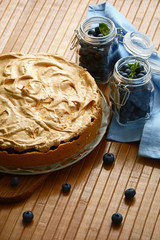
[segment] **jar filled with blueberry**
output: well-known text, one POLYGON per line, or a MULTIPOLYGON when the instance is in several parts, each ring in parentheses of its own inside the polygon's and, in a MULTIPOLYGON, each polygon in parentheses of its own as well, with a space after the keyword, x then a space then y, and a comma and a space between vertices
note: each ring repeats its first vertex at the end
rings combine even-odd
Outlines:
POLYGON ((81 23, 79 30, 75 30, 76 35, 73 41, 72 40, 72 45, 71 50, 76 46, 76 63, 83 67, 87 69, 94 78, 97 83, 104 84, 108 82, 113 72, 113 68, 116 61, 120 58, 118 50, 118 41, 117 36, 119 36, 116 29, 114 23, 109 19, 104 17, 100 17, 92 17, 87 19, 81 23))
POLYGON ((151 109, 152 111, 153 101, 154 87, 151 78, 151 69, 148 61, 140 57, 133 56, 129 56, 121 59, 116 62, 114 69, 113 76, 111 77, 109 85, 110 99, 112 103, 112 108, 114 113, 117 120, 120 125, 125 125, 142 119, 146 119, 150 117, 151 109))

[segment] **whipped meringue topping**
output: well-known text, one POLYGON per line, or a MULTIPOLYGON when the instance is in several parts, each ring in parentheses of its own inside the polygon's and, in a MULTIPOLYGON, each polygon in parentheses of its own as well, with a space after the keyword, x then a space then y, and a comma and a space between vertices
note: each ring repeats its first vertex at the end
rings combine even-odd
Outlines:
POLYGON ((20 152, 32 149, 42 152, 47 152, 51 147, 60 145, 60 143, 69 141, 78 136, 91 121, 96 118, 97 109, 100 100, 98 88, 94 80, 87 71, 75 64, 67 61, 61 57, 47 54, 36 54, 36 55, 16 53, 0 54, 0 149, 13 149, 20 152))

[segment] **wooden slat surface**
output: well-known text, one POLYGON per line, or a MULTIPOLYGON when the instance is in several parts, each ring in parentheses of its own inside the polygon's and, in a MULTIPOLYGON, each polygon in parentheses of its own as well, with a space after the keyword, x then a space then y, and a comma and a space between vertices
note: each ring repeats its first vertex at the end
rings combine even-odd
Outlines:
MULTIPOLYGON (((123 240, 129 239, 136 240, 142 239, 145 240, 160 240, 160 165, 159 160, 148 159, 137 156, 138 147, 138 143, 120 143, 103 140, 91 154, 74 165, 60 171, 51 174, 29 198, 21 202, 10 204, 0 204, 0 240, 15 239, 29 239, 38 240, 42 239, 73 240, 90 240, 116 239, 123 240), (114 153, 116 159, 114 165, 109 168, 104 167, 102 163, 103 154, 108 151, 114 153), (34 214, 34 221, 29 225, 25 226, 22 221, 22 213, 26 210, 31 210, 34 214), (137 193, 133 202, 126 202, 124 196, 124 190, 130 187, 135 188, 137 193), (111 223, 111 217, 114 212, 120 212, 123 216, 123 223, 118 227, 114 227, 111 223), (67 195, 63 195, 61 191, 61 184, 66 181, 70 182, 72 187, 71 192, 67 195)), ((74 61, 74 51, 70 51, 70 44, 74 34, 74 29, 78 28, 81 22, 86 16, 88 5, 93 4, 104 3, 102 0, 11 0, 0 0, 0 52, 21 51, 25 53, 47 52, 61 54, 69 60, 74 61)), ((119 11, 139 30, 149 35, 160 53, 160 0, 110 0, 109 2, 119 11)), ((107 98, 107 86, 102 86, 102 89, 107 98)))

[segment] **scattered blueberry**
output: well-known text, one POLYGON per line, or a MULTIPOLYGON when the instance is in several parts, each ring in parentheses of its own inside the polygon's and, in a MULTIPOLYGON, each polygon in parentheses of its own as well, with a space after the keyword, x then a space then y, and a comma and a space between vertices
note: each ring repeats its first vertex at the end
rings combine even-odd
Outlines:
POLYGON ((114 155, 111 153, 105 153, 103 157, 103 160, 104 164, 109 165, 111 165, 114 161, 114 155))
POLYGON ((17 177, 12 177, 10 182, 11 186, 15 187, 16 186, 19 184, 19 178, 17 177))
POLYGON ((130 188, 126 190, 125 191, 125 195, 126 199, 130 200, 131 199, 135 196, 136 192, 135 189, 131 188, 130 188))
POLYGON ((23 221, 27 223, 29 223, 33 220, 34 216, 34 214, 30 211, 25 211, 22 216, 23 217, 23 221))
POLYGON ((122 222, 123 218, 121 214, 119 213, 114 213, 112 216, 112 222, 117 225, 118 225, 122 222))
POLYGON ((71 187, 72 186, 68 183, 66 182, 62 184, 62 191, 66 193, 70 191, 71 187))

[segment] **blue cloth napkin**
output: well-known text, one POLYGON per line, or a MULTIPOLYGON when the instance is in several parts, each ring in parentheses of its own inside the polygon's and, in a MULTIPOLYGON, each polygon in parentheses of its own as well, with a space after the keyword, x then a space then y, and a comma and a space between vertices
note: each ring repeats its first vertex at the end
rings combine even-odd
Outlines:
MULTIPOLYGON (((108 133, 107 138, 108 139, 121 142, 129 142, 140 141, 139 152, 137 153, 141 156, 159 159, 160 157, 160 75, 152 74, 152 80, 154 84, 155 88, 154 99, 154 104, 152 113, 150 119, 144 121, 140 121, 131 125, 127 126, 120 126, 117 122, 113 116, 108 133)), ((115 24, 116 28, 121 28, 124 35, 128 32, 137 31, 135 27, 120 13, 110 4, 106 1, 105 3, 96 5, 90 5, 88 9, 87 17, 98 16, 103 16, 108 18, 112 20, 115 24)), ((119 50, 121 58, 122 57, 130 55, 125 49, 122 43, 119 43, 119 50)), ((160 62, 160 57, 155 53, 150 57, 160 62)))

